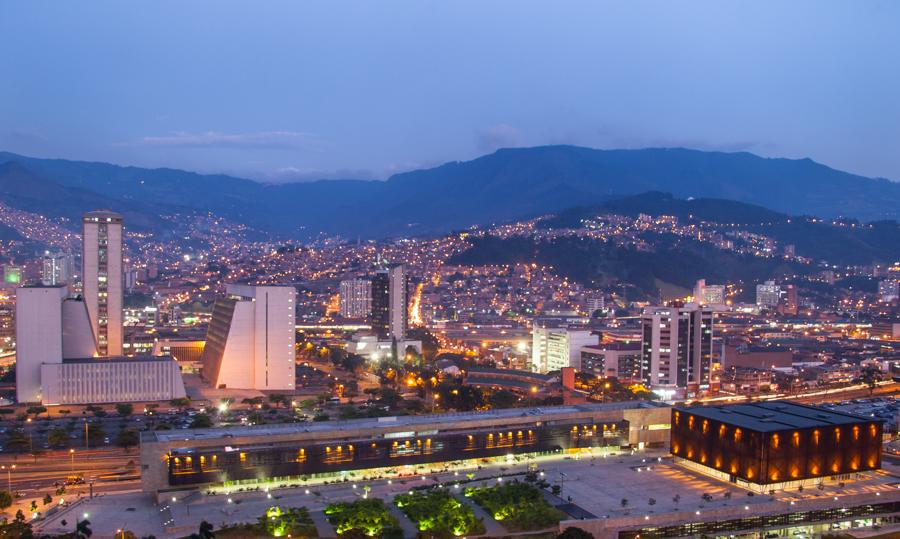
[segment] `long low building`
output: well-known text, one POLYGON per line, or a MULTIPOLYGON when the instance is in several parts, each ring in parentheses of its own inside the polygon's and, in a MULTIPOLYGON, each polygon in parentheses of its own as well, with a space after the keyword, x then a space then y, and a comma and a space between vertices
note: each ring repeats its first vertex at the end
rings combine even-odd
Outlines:
POLYGON ((186 396, 178 364, 173 358, 166 356, 161 357, 64 359, 61 363, 46 363, 41 365, 42 403, 50 405, 164 401, 186 396))
POLYGON ((146 493, 153 494, 233 483, 249 486, 276 479, 444 462, 528 454, 541 454, 590 447, 664 445, 669 437, 670 407, 658 403, 636 401, 630 402, 532 408, 519 408, 478 412, 376 418, 316 423, 227 427, 197 430, 143 432, 141 438, 142 485, 146 493))

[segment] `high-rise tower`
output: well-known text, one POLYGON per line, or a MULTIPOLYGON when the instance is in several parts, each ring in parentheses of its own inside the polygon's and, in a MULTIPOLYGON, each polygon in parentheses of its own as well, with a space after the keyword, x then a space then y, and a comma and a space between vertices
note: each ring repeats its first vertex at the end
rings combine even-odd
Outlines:
POLYGON ((388 269, 378 270, 372 280, 371 289, 371 311, 369 320, 373 330, 380 339, 393 339, 401 340, 405 339, 408 328, 409 317, 408 308, 408 278, 402 265, 398 265, 388 269))
POLYGON ((87 213, 83 216, 82 245, 82 265, 83 295, 97 343, 98 354, 102 356, 121 356, 123 351, 123 219, 121 215, 110 211, 95 211, 87 213))

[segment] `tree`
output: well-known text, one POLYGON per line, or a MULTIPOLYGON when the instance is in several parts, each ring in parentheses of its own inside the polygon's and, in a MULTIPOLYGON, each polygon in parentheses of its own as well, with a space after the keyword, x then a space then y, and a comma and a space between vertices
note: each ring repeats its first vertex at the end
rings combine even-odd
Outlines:
POLYGON ((190 428, 208 428, 212 427, 212 421, 209 415, 205 414, 197 414, 193 419, 190 424, 190 428))
POLYGON ((585 531, 580 528, 574 527, 567 527, 563 532, 557 535, 557 539, 594 539, 594 536, 590 533, 585 531))
POLYGON ((876 388, 878 383, 882 378, 882 373, 876 366, 868 365, 862 371, 860 377, 860 382, 868 386, 869 390, 870 396, 874 393, 874 389, 876 388))
POLYGON ((7 449, 11 451, 22 451, 26 450, 31 446, 29 438, 20 430, 14 430, 9 433, 6 444, 7 449))
POLYGON ((6 490, 2 490, 0 493, 0 510, 5 509, 11 506, 13 502, 13 498, 10 492, 6 490))
POLYGON ((500 409, 513 407, 518 401, 518 397, 512 392, 505 390, 497 390, 492 392, 489 398, 489 402, 492 408, 500 409))
POLYGON ((191 402, 189 398, 185 397, 177 398, 169 400, 169 405, 174 408, 184 409, 190 406, 191 402))
POLYGON ((134 429, 123 429, 118 432, 115 441, 116 445, 123 448, 127 452, 129 448, 136 446, 139 442, 139 435, 134 429))
POLYGON ((94 446, 102 442, 106 435, 105 431, 100 423, 91 423, 87 429, 89 443, 94 446))
POLYGON ((90 538, 93 532, 90 528, 90 521, 86 519, 77 522, 76 527, 75 534, 78 539, 86 539, 90 538))
POLYGON ((208 522, 204 520, 199 524, 198 534, 201 539, 211 539, 215 537, 213 530, 214 529, 213 525, 208 522))
POLYGON ((272 394, 268 396, 269 402, 279 407, 284 404, 288 401, 286 396, 281 394, 272 394))
POLYGON ((69 442, 69 438, 68 434, 66 430, 62 428, 54 428, 48 433, 47 437, 47 441, 50 446, 55 447, 62 447, 67 446, 69 442))
POLYGON ((47 408, 43 406, 31 406, 26 409, 26 413, 31 414, 36 416, 38 415, 47 412, 47 408))
POLYGON ((50 494, 46 494, 43 499, 43 505, 49 505, 53 502, 52 498, 50 494))
POLYGON ((116 411, 120 417, 127 417, 133 415, 133 405, 129 403, 119 403, 115 405, 116 411))

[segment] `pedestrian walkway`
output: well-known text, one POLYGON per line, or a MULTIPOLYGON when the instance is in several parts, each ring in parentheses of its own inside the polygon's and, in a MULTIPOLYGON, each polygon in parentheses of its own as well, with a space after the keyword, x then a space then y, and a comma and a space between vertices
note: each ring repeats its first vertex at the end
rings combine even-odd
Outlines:
POLYGON ((485 535, 489 537, 502 537, 507 535, 510 533, 501 525, 479 505, 469 498, 461 495, 456 495, 456 498, 472 507, 475 517, 482 520, 485 527, 485 535))
POLYGON ((403 532, 403 537, 416 537, 418 533, 418 526, 413 522, 392 502, 386 502, 390 512, 390 514, 396 518, 403 532))
POLYGON ((318 537, 324 539, 329 539, 336 538, 337 535, 333 527, 322 510, 311 511, 310 516, 314 523, 317 531, 318 537))

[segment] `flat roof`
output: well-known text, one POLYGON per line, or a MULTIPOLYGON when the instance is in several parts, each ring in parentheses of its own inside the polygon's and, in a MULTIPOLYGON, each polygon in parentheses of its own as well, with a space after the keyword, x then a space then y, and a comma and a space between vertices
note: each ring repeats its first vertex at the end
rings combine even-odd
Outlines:
POLYGON ((150 431, 142 432, 142 441, 178 442, 224 438, 255 436, 261 437, 319 432, 333 432, 338 433, 345 430, 368 429, 374 430, 401 427, 407 427, 414 431, 416 426, 443 423, 488 420, 510 420, 526 418, 533 420, 552 420, 554 416, 562 416, 575 413, 605 412, 619 410, 668 407, 664 404, 648 401, 629 401, 614 403, 598 403, 530 408, 514 408, 484 411, 431 414, 408 416, 399 416, 282 424, 270 424, 251 426, 232 426, 204 429, 191 429, 167 431, 150 431))
POLYGON ((175 361, 170 355, 155 356, 143 356, 127 357, 123 356, 109 357, 72 358, 64 358, 62 361, 63 364, 76 363, 95 363, 99 364, 108 363, 129 363, 154 362, 175 361))
POLYGON ((783 430, 844 425, 866 422, 879 421, 874 419, 824 408, 796 403, 791 401, 766 401, 753 403, 712 406, 678 407, 675 409, 700 417, 714 420, 760 432, 770 432, 783 430))

